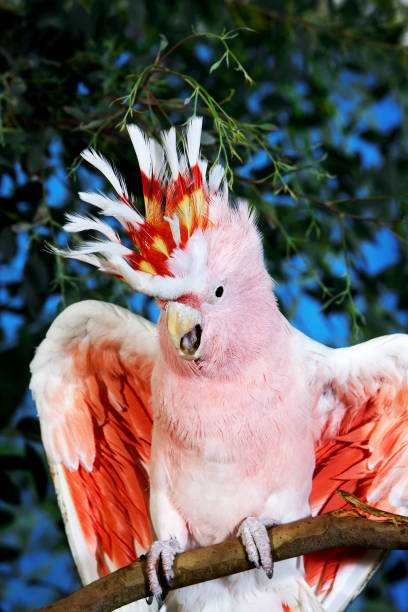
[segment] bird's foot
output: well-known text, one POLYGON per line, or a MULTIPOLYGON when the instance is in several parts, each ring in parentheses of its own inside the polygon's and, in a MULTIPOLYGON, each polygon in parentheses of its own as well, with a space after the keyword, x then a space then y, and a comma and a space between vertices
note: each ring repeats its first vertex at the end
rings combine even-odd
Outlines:
POLYGON ((237 534, 241 539, 249 560, 258 568, 263 568, 268 578, 272 578, 273 574, 273 562, 270 542, 267 530, 265 524, 255 517, 248 517, 239 526, 237 534))
MULTIPOLYGON (((175 555, 184 551, 176 537, 171 537, 167 540, 161 540, 153 542, 146 555, 146 569, 148 577, 150 590, 153 596, 157 601, 160 609, 164 600, 162 587, 159 580, 159 571, 161 570, 168 586, 171 587, 174 576, 173 566, 175 555)), ((152 599, 149 598, 147 603, 151 603, 152 599)))

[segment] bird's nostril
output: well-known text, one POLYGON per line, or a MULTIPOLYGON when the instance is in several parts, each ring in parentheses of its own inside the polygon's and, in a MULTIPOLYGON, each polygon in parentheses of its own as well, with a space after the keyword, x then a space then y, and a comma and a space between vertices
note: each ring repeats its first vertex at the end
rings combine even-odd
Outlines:
POLYGON ((186 353, 193 354, 199 348, 201 341, 201 337, 202 331, 201 327, 198 323, 194 328, 187 333, 181 338, 180 345, 181 350, 186 353))

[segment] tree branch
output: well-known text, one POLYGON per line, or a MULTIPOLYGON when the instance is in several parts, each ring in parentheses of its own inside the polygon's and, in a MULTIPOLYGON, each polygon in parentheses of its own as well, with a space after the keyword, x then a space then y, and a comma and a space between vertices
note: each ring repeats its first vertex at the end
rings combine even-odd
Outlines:
MULTIPOLYGON (((354 510, 339 510, 268 529, 274 560, 278 561, 338 546, 356 547, 370 549, 408 549, 408 518, 372 509, 349 494, 342 495, 347 502, 354 506, 354 510), (368 514, 373 518, 364 518, 368 514)), ((140 559, 88 585, 69 596, 53 604, 40 608, 35 612, 81 612, 109 612, 121 606, 149 595, 145 561, 140 559)), ((172 589, 179 588, 252 569, 241 543, 238 539, 232 539, 218 544, 188 551, 176 556, 174 567, 174 577, 172 589)))
MULTIPOLYGON (((296 16, 275 11, 259 5, 251 4, 252 9, 264 14, 273 21, 282 21, 294 25, 300 26, 309 31, 315 31, 333 37, 345 39, 347 41, 359 43, 359 42, 382 49, 399 52, 405 55, 408 52, 406 46, 402 44, 396 44, 385 41, 378 40, 368 35, 362 34, 354 29, 347 29, 343 27, 334 26, 329 23, 319 23, 300 18, 296 16)), ((246 0, 234 0, 235 4, 247 5, 246 0)))

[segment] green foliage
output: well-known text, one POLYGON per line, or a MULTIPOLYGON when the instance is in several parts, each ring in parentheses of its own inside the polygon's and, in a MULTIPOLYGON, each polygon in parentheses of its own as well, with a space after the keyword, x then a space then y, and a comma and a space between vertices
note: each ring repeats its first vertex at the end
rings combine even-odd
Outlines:
MULTIPOLYGON (((6 561, 5 579, 20 573, 31 587, 29 602, 13 598, 15 609, 27 609, 56 597, 56 589, 34 590, 45 574, 27 575, 18 563, 17 554, 27 547, 27 504, 35 508, 34 514, 57 525, 58 515, 39 444, 39 431, 27 393, 28 365, 57 308, 88 297, 133 304, 129 287, 79 264, 66 262, 50 254, 45 243, 63 244, 61 228, 66 210, 79 209, 76 194, 91 178, 80 164, 80 151, 92 145, 114 161, 127 178, 130 189, 142 202, 140 179, 124 125, 134 121, 155 137, 170 124, 183 124, 192 114, 204 115, 203 151, 210 163, 222 162, 234 197, 246 197, 257 210, 267 259, 284 312, 306 331, 333 345, 405 329, 407 323, 408 291, 403 281, 408 272, 407 243, 408 170, 407 129, 408 83, 407 8, 396 0, 371 2, 299 0, 290 2, 229 0, 185 3, 179 0, 155 3, 142 0, 0 0, 0 206, 1 302, 3 309, 0 361, 2 400, 0 443, 0 563, 6 561), (310 330, 309 309, 321 315, 310 330)), ((62 531, 49 529, 48 544, 56 554, 63 541, 62 531)), ((379 611, 386 592, 381 591, 365 609, 379 611)), ((140 304, 146 316, 152 311, 148 298, 140 304)), ((69 580, 63 588, 75 588, 69 580)))

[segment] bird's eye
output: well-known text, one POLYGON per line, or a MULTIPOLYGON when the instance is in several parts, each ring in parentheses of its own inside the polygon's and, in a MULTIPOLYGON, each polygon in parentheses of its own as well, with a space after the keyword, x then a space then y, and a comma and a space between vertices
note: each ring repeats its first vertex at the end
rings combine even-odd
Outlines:
POLYGON ((214 304, 217 303, 224 293, 224 286, 222 285, 217 285, 219 286, 214 286, 210 288, 208 296, 206 301, 210 304, 214 304))

